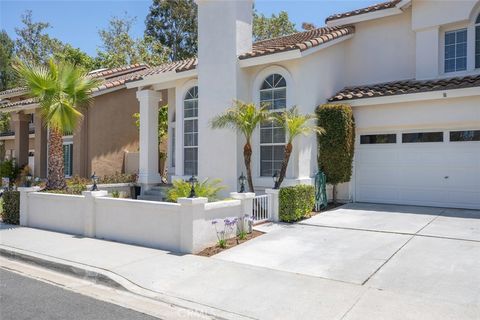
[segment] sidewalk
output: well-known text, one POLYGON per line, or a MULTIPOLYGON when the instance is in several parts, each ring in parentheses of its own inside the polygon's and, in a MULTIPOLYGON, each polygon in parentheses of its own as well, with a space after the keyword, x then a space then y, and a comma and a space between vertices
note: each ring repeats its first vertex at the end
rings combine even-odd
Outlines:
POLYGON ((21 255, 37 263, 41 262, 47 266, 67 269, 81 275, 81 269, 87 275, 97 274, 97 278, 109 279, 133 292, 221 318, 230 319, 342 319, 356 303, 369 289, 361 286, 330 280, 274 270, 192 255, 181 255, 169 252, 107 241, 81 237, 35 229, 0 224, 0 250, 3 255, 21 255))

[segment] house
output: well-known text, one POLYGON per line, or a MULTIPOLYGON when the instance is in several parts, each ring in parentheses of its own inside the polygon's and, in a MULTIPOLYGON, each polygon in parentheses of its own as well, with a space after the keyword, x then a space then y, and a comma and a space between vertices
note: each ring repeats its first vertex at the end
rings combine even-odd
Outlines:
MULTIPOLYGON (((119 172, 135 173, 138 169, 138 131, 133 114, 138 112, 138 102, 135 96, 135 90, 128 89, 124 86, 126 80, 142 75, 149 70, 147 65, 132 65, 126 67, 111 69, 104 69, 90 72, 90 76, 102 80, 100 86, 96 88, 93 94, 94 99, 92 105, 86 109, 81 123, 74 134, 64 136, 64 149, 65 173, 67 177, 77 175, 88 178, 94 172, 100 176, 113 174, 119 172)), ((0 141, 4 142, 7 158, 15 158, 20 166, 27 164, 32 168, 36 177, 46 177, 47 171, 47 130, 43 122, 35 99, 26 97, 27 92, 25 88, 15 88, 0 92, 0 112, 11 112, 11 130, 0 135, 0 141)))
MULTIPOLYGON (((147 187, 160 182, 157 165, 156 108, 159 101, 169 99, 169 171, 172 180, 197 175, 201 178, 220 178, 230 191, 238 189, 237 177, 245 171, 242 155, 242 137, 231 130, 211 130, 209 122, 212 117, 223 112, 236 99, 256 102, 270 102, 271 107, 277 111, 296 104, 302 112, 313 113, 317 106, 327 102, 348 104, 352 106, 356 120, 356 148, 352 181, 339 187, 339 199, 352 201, 469 208, 480 208, 480 0, 448 1, 395 0, 350 12, 334 15, 327 19, 325 27, 256 43, 252 42, 252 1, 218 1, 198 0, 198 57, 155 67, 125 86, 137 90, 141 116, 139 181, 147 187)), ((279 169, 283 155, 284 133, 273 126, 261 126, 253 140, 253 167, 254 183, 257 191, 272 187, 272 173, 279 169)), ((317 170, 317 144, 315 136, 297 138, 284 185, 312 183, 317 170)))

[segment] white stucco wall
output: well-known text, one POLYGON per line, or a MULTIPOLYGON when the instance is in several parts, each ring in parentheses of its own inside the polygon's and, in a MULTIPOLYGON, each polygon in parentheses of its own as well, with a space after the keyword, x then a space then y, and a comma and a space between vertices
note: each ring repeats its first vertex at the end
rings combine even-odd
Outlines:
POLYGON ((411 11, 409 8, 405 13, 398 15, 359 23, 355 25, 356 30, 353 38, 349 40, 345 47, 345 62, 346 67, 345 82, 345 86, 349 86, 371 84, 408 79, 413 79, 415 76, 415 34, 411 28, 411 11))

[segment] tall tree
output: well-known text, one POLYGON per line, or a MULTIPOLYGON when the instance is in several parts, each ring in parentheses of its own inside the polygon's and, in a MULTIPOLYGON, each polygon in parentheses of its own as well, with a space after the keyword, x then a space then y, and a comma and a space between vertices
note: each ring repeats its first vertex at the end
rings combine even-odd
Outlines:
POLYGON ((13 86, 15 82, 15 74, 13 69, 11 66, 11 62, 13 57, 14 51, 14 43, 7 34, 5 30, 0 31, 0 91, 5 90, 13 86))
POLYGON ((315 118, 315 115, 307 114, 299 114, 297 107, 294 106, 288 110, 278 113, 274 113, 274 118, 276 123, 283 127, 287 135, 287 141, 284 152, 284 156, 278 180, 275 185, 275 189, 279 189, 285 177, 290 157, 293 150, 293 142, 295 138, 301 135, 308 135, 314 133, 321 135, 324 133, 324 129, 314 124, 310 124, 310 121, 315 118))
POLYGON ((82 67, 86 70, 92 70, 96 68, 95 60, 89 55, 78 48, 75 48, 69 44, 66 44, 56 50, 53 54, 55 60, 68 62, 76 66, 82 67))
POLYGON ((270 119, 271 118, 270 113, 266 107, 257 108, 254 103, 244 103, 236 100, 234 106, 228 109, 222 114, 215 117, 211 120, 211 127, 214 129, 228 128, 236 131, 242 134, 245 138, 245 143, 243 152, 245 165, 247 173, 247 179, 250 192, 254 192, 254 188, 251 169, 251 161, 252 151, 251 140, 253 133, 259 124, 270 119))
POLYGON ((78 121, 82 116, 82 108, 88 105, 91 101, 91 90, 99 85, 99 81, 89 77, 86 71, 67 62, 61 62, 57 64, 51 59, 47 65, 26 63, 16 59, 14 67, 24 84, 28 89, 30 95, 37 98, 39 102, 41 114, 49 128, 48 159, 48 178, 47 189, 64 189, 66 185, 64 174, 63 141, 63 134, 66 132, 73 132, 78 123, 78 121))
POLYGON ((253 14, 253 37, 255 41, 259 41, 263 40, 282 36, 297 32, 296 28, 294 23, 289 20, 288 12, 282 11, 277 15, 273 14, 272 13, 271 17, 267 17, 262 14, 260 14, 255 10, 253 14))
POLYGON ((45 22, 34 22, 32 19, 32 11, 27 10, 22 16, 21 20, 23 27, 14 29, 18 37, 16 40, 16 54, 21 60, 36 63, 46 63, 56 50, 58 50, 63 44, 58 40, 50 37, 45 31, 50 28, 50 24, 45 22))
POLYGON ((197 52, 197 7, 193 0, 153 0, 150 10, 145 22, 147 27, 144 34, 157 40, 164 46, 172 49, 169 55, 171 61, 179 60, 195 56, 197 52))
POLYGON ((134 39, 131 35, 131 29, 137 18, 132 18, 125 15, 125 17, 112 17, 107 28, 98 31, 102 41, 101 50, 98 50, 98 54, 96 63, 98 66, 111 68, 138 63, 146 63, 150 65, 157 65, 163 63, 167 60, 167 49, 157 41, 147 36, 140 39, 134 39))

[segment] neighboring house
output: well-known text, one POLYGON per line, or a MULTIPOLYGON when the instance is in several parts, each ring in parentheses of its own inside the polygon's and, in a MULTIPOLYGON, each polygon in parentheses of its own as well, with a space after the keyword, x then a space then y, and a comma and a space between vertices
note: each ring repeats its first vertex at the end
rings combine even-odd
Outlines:
MULTIPOLYGON (((245 170, 242 155, 243 138, 230 130, 211 130, 209 123, 212 117, 225 111, 235 99, 256 102, 271 102, 271 108, 279 111, 296 104, 302 112, 313 113, 317 106, 324 103, 346 103, 353 107, 357 129, 353 181, 340 187, 339 199, 355 201, 472 208, 480 208, 480 0, 447 1, 395 0, 355 11, 328 17, 325 27, 252 44, 252 1, 198 1, 199 46, 198 58, 175 62, 154 68, 137 79, 127 83, 127 88, 136 89, 142 121, 141 129, 139 181, 147 186, 160 182, 157 165, 156 108, 163 95, 159 91, 167 92, 170 112, 169 172, 173 179, 197 175, 201 178, 221 178, 230 191, 237 189, 237 177, 245 170)), ((285 140, 284 132, 272 126, 261 126, 253 140, 253 165, 254 183, 258 191, 272 186, 272 173, 280 168, 285 140)), ((300 137, 296 142, 284 185, 311 183, 317 171, 317 147, 316 136, 300 137)))
MULTIPOLYGON (((92 77, 104 80, 101 84, 93 93, 94 101, 84 113, 84 117, 76 131, 70 135, 64 136, 64 146, 65 176, 77 175, 89 178, 93 172, 100 176, 122 172, 136 172, 138 168, 138 146, 139 134, 133 116, 138 110, 138 102, 135 96, 135 90, 125 88, 125 81, 142 75, 149 69, 147 65, 133 65, 127 67, 99 70, 89 73, 92 77)), ((47 169, 47 130, 39 113, 38 105, 34 99, 27 98, 25 88, 16 88, 0 92, 0 111, 12 113, 11 130, 0 134, 0 140, 5 140, 6 158, 15 158, 19 165, 29 164, 33 170, 36 177, 46 177, 47 169)))

